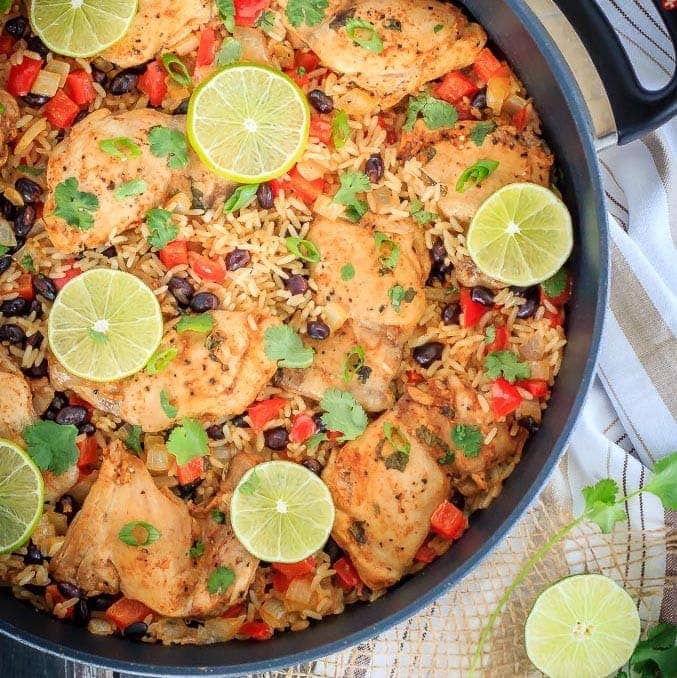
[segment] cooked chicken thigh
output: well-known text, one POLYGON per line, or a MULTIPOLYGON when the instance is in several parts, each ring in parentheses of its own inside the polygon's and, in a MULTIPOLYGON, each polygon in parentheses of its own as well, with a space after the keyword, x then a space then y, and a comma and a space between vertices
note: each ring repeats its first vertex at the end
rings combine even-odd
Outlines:
POLYGON ((392 107, 408 94, 416 92, 426 83, 442 76, 451 71, 471 65, 486 42, 486 34, 478 24, 469 22, 463 13, 453 5, 435 0, 332 0, 322 23, 316 26, 287 27, 318 55, 322 63, 361 88, 374 95, 374 103, 384 109, 392 107), (345 24, 351 19, 359 19, 372 25, 384 45, 381 52, 364 49, 354 39, 370 35, 363 29, 350 37, 345 24))
MULTIPOLYGON (((112 445, 103 463, 97 479, 67 533, 63 546, 52 560, 50 568, 55 579, 75 584, 89 594, 99 592, 115 594, 122 592, 126 597, 140 601, 159 614, 171 617, 214 617, 241 600, 251 583, 258 563, 235 539, 229 521, 218 525, 207 515, 192 516, 186 504, 168 491, 157 487, 142 460, 126 452, 119 441, 112 445), (159 537, 147 545, 131 546, 119 539, 120 529, 136 522, 149 523, 159 532, 159 537), (217 567, 229 567, 235 577, 234 583, 224 591, 210 593, 207 588, 208 577, 217 567), (199 558, 191 558, 188 551, 197 539, 203 543, 206 552, 199 558)), ((147 537, 142 527, 138 528, 140 543, 147 537)), ((240 478, 230 478, 231 484, 235 485, 240 478)))
POLYGON ((191 195, 191 188, 201 191, 204 201, 208 204, 227 194, 232 185, 209 172, 200 162, 192 151, 188 150, 189 163, 181 169, 169 168, 167 155, 160 157, 151 152, 149 134, 157 126, 185 132, 185 117, 169 115, 149 109, 140 109, 112 115, 107 111, 95 112, 73 127, 70 133, 54 150, 50 157, 46 174, 48 194, 44 209, 46 229, 55 247, 60 251, 69 253, 106 244, 113 233, 120 233, 140 224, 149 209, 164 205, 169 198, 180 192, 191 195), (94 214, 94 226, 87 230, 79 230, 55 215, 55 188, 69 178, 77 179, 79 191, 94 194, 100 203, 94 214), (102 150, 99 144, 102 140, 111 140, 121 138, 131 139, 142 152, 136 156, 117 157, 102 150), (124 183, 135 179, 143 179, 147 185, 145 193, 119 200, 115 196, 115 189, 124 183))
POLYGON ((6 163, 9 153, 9 144, 17 135, 16 124, 19 119, 19 107, 14 97, 4 90, 0 89, 0 106, 4 107, 0 120, 0 167, 6 163))
POLYGON ((0 351, 0 436, 21 441, 20 435, 24 428, 33 422, 37 418, 34 410, 32 393, 29 384, 21 372, 10 359, 3 347, 0 351))
POLYGON ((165 370, 153 375, 144 371, 122 381, 109 383, 93 383, 72 376, 51 356, 49 362, 51 383, 59 390, 71 389, 97 408, 133 424, 142 426, 144 431, 153 432, 168 429, 174 421, 187 417, 195 417, 207 422, 241 413, 255 398, 275 373, 277 363, 268 359, 264 351, 264 331, 279 322, 266 312, 252 313, 213 311, 215 326, 209 335, 187 331, 179 335, 173 328, 165 334, 160 350, 175 348, 179 352, 165 370), (162 390, 177 411, 175 419, 168 418, 161 404, 162 390))
POLYGON ((189 2, 176 2, 176 0, 139 0, 138 12, 129 30, 122 40, 103 53, 102 57, 122 68, 126 68, 142 64, 163 52, 170 51, 181 54, 194 48, 192 44, 185 50, 181 50, 181 43, 194 32, 198 31, 214 17, 216 8, 214 0, 193 0, 189 2))

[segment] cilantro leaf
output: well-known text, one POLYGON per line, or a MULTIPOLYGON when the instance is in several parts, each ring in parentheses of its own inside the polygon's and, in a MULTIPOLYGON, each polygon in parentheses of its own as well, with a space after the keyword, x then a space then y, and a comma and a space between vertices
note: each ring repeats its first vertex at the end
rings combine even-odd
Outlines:
POLYGON ((476 124, 470 134, 470 137, 474 144, 479 147, 482 146, 487 136, 495 131, 497 127, 496 121, 483 121, 476 124))
POLYGON ((154 247, 161 250, 169 243, 176 239, 179 233, 179 228, 173 224, 172 219, 174 213, 160 208, 154 208, 146 211, 146 223, 149 231, 148 242, 154 247))
POLYGON ((289 325, 283 324, 278 326, 268 328, 264 335, 264 351, 269 360, 277 360, 280 367, 295 368, 306 368, 313 364, 314 352, 312 348, 305 347, 299 334, 289 325))
POLYGON ((419 224, 424 225, 438 219, 438 215, 432 212, 423 210, 423 203, 417 199, 411 202, 409 211, 412 216, 419 224))
POLYGON ((460 449, 466 457, 473 458, 478 456, 482 445, 483 439, 479 426, 459 424, 452 429, 451 436, 452 441, 456 447, 460 449))
POLYGON ((241 60, 242 56, 242 47, 240 42, 236 39, 232 37, 227 37, 223 42, 219 50, 216 55, 215 60, 216 65, 221 66, 226 66, 241 60))
POLYGON ((175 418, 178 412, 177 408, 171 404, 167 392, 163 389, 160 394, 160 403, 163 410, 167 418, 171 419, 175 418))
POLYGON ((540 284, 546 296, 551 299, 555 299, 565 291, 568 279, 568 274, 566 269, 562 267, 551 277, 540 284))
POLYGON ((316 26, 323 22, 325 15, 325 11, 329 5, 328 0, 289 0, 285 11, 287 18, 292 26, 297 28, 304 24, 308 26, 316 26))
POLYGON ((162 535, 159 530, 149 523, 142 521, 135 521, 127 524, 122 527, 118 534, 119 540, 128 545, 136 547, 149 545, 159 540, 162 535))
POLYGON ((240 186, 233 192, 224 205, 224 213, 229 214, 244 208, 250 204, 254 199, 260 184, 249 184, 240 186))
POLYGON ((331 124, 332 132, 332 140, 336 148, 339 149, 345 146, 349 138, 352 131, 349 124, 347 115, 345 111, 339 110, 332 120, 331 124))
POLYGON ((341 269, 340 273, 342 281, 347 282, 351 280, 355 277, 355 269, 353 263, 349 263, 344 265, 341 269))
POLYGON ((235 9, 233 0, 216 0, 216 5, 220 16, 227 30, 232 33, 235 27, 235 9))
POLYGON ((582 492, 585 502, 584 516, 598 525, 604 534, 612 532, 615 523, 626 519, 626 513, 622 503, 618 503, 619 488, 615 480, 607 478, 599 481, 596 485, 583 488, 582 492))
POLYGON ((485 345, 490 345, 496 341, 496 329, 493 325, 485 327, 485 336, 484 341, 485 345))
POLYGON ((44 420, 30 425, 23 430, 22 435, 27 446, 27 452, 42 471, 50 471, 57 475, 63 474, 75 464, 79 457, 79 451, 75 441, 78 434, 77 428, 72 425, 60 425, 52 421, 44 420))
POLYGON ((265 10, 258 18, 255 22, 255 26, 261 29, 264 33, 268 34, 274 30, 276 22, 276 14, 271 10, 265 10))
POLYGON ((658 675, 665 677, 677 675, 677 648, 675 644, 677 640, 677 626, 667 623, 660 623, 648 632, 646 640, 638 643, 629 661, 629 667, 643 678, 648 678, 658 675))
POLYGON ((194 559, 203 556, 205 552, 205 546, 203 541, 197 540, 193 544, 189 550, 189 556, 194 559))
POLYGON ((436 130, 445 127, 453 127, 458 119, 458 112, 454 106, 444 101, 434 98, 428 92, 424 92, 416 97, 410 97, 405 123, 402 128, 409 131, 413 130, 414 126, 419 114, 422 116, 425 123, 430 130, 436 130))
POLYGON ((211 517, 214 522, 218 524, 225 524, 225 513, 218 509, 212 509, 211 513, 211 517))
POLYGON ((388 294, 393 310, 397 313, 399 313, 401 309, 401 304, 404 302, 410 303, 416 297, 416 292, 413 287, 406 290, 401 285, 397 284, 389 289, 388 294))
POLYGON ((207 454, 208 450, 208 438, 207 434, 198 420, 189 418, 184 418, 181 425, 172 429, 167 442, 167 448, 170 453, 174 455, 179 465, 183 466, 189 462, 194 458, 207 454))
POLYGON ((386 234, 381 232, 375 232, 374 236, 378 257, 378 261, 383 269, 391 270, 396 267, 400 256, 400 250, 399 245, 386 234), (382 255, 381 250, 385 250, 382 255))
POLYGON ((347 207, 346 216, 350 221, 357 222, 369 210, 366 202, 357 198, 355 194, 370 191, 371 187, 369 178, 365 173, 356 171, 348 171, 339 176, 340 188, 334 197, 333 202, 347 207))
POLYGON ((232 569, 227 567, 218 566, 214 571, 210 573, 207 584, 207 589, 209 593, 213 595, 225 593, 235 581, 235 575, 232 569))
POLYGON ((347 36, 357 45, 373 53, 379 54, 383 52, 384 48, 382 39, 378 33, 375 26, 370 22, 352 17, 347 17, 345 27, 347 36))
POLYGON ((158 350, 149 360, 145 367, 147 374, 152 375, 159 373, 165 370, 174 358, 176 358, 179 352, 177 348, 171 347, 172 348, 158 350))
POLYGON ((167 165, 173 169, 180 169, 184 167, 188 164, 188 143, 185 134, 178 130, 160 126, 156 126, 151 128, 149 135, 150 151, 157 157, 167 157, 167 165))
POLYGON ((141 179, 135 179, 123 183, 114 191, 114 196, 117 201, 122 201, 129 197, 133 197, 144 194, 147 189, 147 184, 145 180, 141 179))
POLYGON ((308 450, 313 451, 317 449, 321 443, 328 440, 327 432, 319 432, 312 435, 306 442, 306 446, 308 450))
POLYGON ((489 159, 483 159, 468 167, 460 176, 455 187, 457 192, 462 193, 467 189, 466 184, 470 183, 476 186, 493 173, 498 167, 500 162, 489 159))
POLYGON ((23 255, 20 263, 21 267, 25 270, 32 273, 36 273, 36 270, 32 256, 27 253, 23 255))
POLYGON ((653 469, 654 476, 649 483, 645 485, 643 489, 653 494, 659 498, 665 507, 670 510, 677 510, 677 451, 673 453, 657 462, 653 469))
POLYGON ((64 220, 71 226, 82 231, 86 231, 94 227, 94 219, 93 214, 99 207, 99 200, 95 194, 79 191, 77 178, 71 177, 56 186, 54 193, 55 208, 54 215, 64 220))
POLYGON ((186 315, 182 316, 176 326, 176 329, 179 334, 188 331, 203 333, 207 333, 212 331, 215 322, 212 314, 207 312, 196 316, 186 315))
POLYGON ((141 443, 141 439, 142 427, 139 425, 133 425, 125 440, 125 443, 128 448, 139 454, 142 452, 141 443))
POLYGON ((320 405, 323 410, 322 421, 329 430, 341 432, 342 436, 337 441, 342 442, 355 439, 364 433, 368 423, 367 416, 363 408, 355 399, 352 394, 336 389, 328 389, 325 393, 320 405))
POLYGON ((485 357, 484 364, 487 375, 490 379, 497 379, 502 375, 508 382, 513 383, 518 379, 528 379, 531 374, 529 365, 525 362, 519 362, 517 354, 511 351, 505 350, 491 352, 485 357))

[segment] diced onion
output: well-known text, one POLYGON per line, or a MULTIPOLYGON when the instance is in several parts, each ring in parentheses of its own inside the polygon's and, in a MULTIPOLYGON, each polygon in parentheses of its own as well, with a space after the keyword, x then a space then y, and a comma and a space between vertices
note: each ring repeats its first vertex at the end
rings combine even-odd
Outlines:
POLYGON ((278 598, 269 598, 260 608, 259 613, 263 621, 273 628, 284 628, 286 615, 287 611, 283 603, 278 598))
POLYGON ((521 97, 515 94, 511 94, 506 100, 503 107, 504 112, 509 115, 512 116, 521 111, 524 107, 528 105, 527 101, 521 97))
POLYGON ((258 29, 247 27, 236 27, 233 32, 233 37, 240 42, 242 49, 242 60, 258 63, 270 64, 272 63, 265 44, 264 35, 262 31, 258 29))
POLYGON ((327 323, 332 331, 338 330, 346 321, 348 316, 346 311, 341 305, 334 303, 328 303, 325 307, 325 312, 324 316, 327 323))
POLYGON ((58 90, 61 82, 61 78, 60 74, 41 69, 31 89, 31 93, 42 96, 53 97, 58 90))
POLYGON ((497 115, 501 112, 505 101, 510 94, 511 90, 511 78, 508 76, 494 76, 488 80, 486 96, 487 96, 487 106, 491 108, 497 115))
POLYGON ((146 435, 144 439, 144 448, 146 452, 146 465, 149 471, 157 473, 167 472, 170 464, 169 454, 166 447, 164 440, 161 436, 153 435, 146 435))
POLYGON ((48 63, 44 68, 44 71, 55 73, 59 75, 59 86, 62 87, 65 85, 66 79, 70 72, 71 67, 69 63, 54 59, 48 63))
POLYGON ((529 361, 530 371, 531 371, 530 378, 533 379, 545 380, 547 381, 550 377, 550 372, 551 368, 549 362, 546 360, 539 360, 537 361, 529 361))

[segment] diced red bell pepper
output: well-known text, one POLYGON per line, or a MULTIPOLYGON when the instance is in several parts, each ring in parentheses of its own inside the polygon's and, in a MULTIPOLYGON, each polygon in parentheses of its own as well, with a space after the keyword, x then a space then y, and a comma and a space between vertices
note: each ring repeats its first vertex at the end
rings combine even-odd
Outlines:
POLYGON ((462 288, 460 292, 460 304, 463 317, 463 327, 468 328, 474 327, 480 320, 487 311, 486 307, 472 300, 471 295, 471 290, 468 288, 462 288))
POLYGON ((248 638, 260 641, 271 639, 274 633, 273 628, 266 623, 261 621, 253 621, 244 623, 238 632, 243 635, 244 635, 248 638))
POLYGON ((316 567, 316 562, 314 557, 310 556, 302 561, 295 563, 272 563, 272 568, 281 573, 286 577, 290 579, 315 573, 316 567))
POLYGON ((328 146, 332 139, 332 126, 330 122, 318 115, 314 115, 311 117, 310 130, 310 136, 318 139, 322 143, 328 146))
POLYGON ((68 75, 64 86, 64 90, 71 100, 80 106, 88 106, 96 99, 97 95, 91 76, 85 70, 77 70, 68 75))
POLYGON ((289 435, 291 442, 299 444, 304 442, 317 432, 317 426, 312 416, 306 413, 301 413, 295 416, 289 435))
POLYGON ((514 125, 518 132, 522 132, 526 127, 528 120, 528 106, 524 106, 512 116, 512 124, 514 125))
POLYGON ((133 623, 143 621, 148 616, 153 614, 152 610, 140 601, 123 597, 114 603, 105 613, 106 619, 117 626, 119 630, 123 631, 133 623))
POLYGON ((436 534, 448 539, 458 539, 467 527, 467 520, 461 510, 450 502, 445 499, 435 510, 430 519, 431 530, 436 534))
POLYGON ((79 106, 72 100, 68 96, 63 90, 58 90, 54 97, 46 104, 44 110, 45 116, 52 126, 61 129, 66 129, 72 126, 80 111, 79 106))
POLYGON ((261 432, 266 424, 277 417, 284 406, 286 402, 283 398, 273 397, 253 404, 247 410, 248 415, 253 429, 257 432, 261 432))
POLYGON ((516 386, 509 383, 505 378, 499 378, 493 382, 491 386, 492 407, 495 417, 501 417, 506 416, 516 410, 521 404, 523 400, 516 386))
POLYGON ((242 26, 253 27, 256 21, 262 12, 268 8, 270 4, 270 0, 234 0, 235 14, 235 22, 237 26, 242 26))
POLYGON ((286 68, 283 72, 290 78, 303 90, 309 83, 310 79, 306 72, 303 68, 295 68, 286 68))
POLYGON ((280 190, 282 190, 286 187, 284 186, 285 182, 283 180, 277 179, 272 179, 267 182, 272 192, 273 198, 277 198, 279 196, 280 190))
POLYGON ((333 565, 333 569, 335 570, 339 585, 347 592, 357 587, 361 587, 362 583, 354 566, 348 557, 344 556, 337 560, 333 565))
POLYGON ((223 618, 235 618, 241 616, 245 613, 245 606, 243 603, 239 603, 234 605, 227 609, 224 613, 220 615, 223 618))
POLYGON ((396 143, 398 139, 398 135, 397 131, 392 128, 386 121, 382 116, 378 116, 377 121, 378 126, 386 131, 386 142, 391 145, 396 143))
POLYGON ((560 307, 556 312, 552 312, 546 309, 544 313, 544 318, 549 319, 551 328, 556 328, 562 326, 564 323, 564 312, 560 307))
POLYGON ((418 562, 429 563, 433 562, 437 558, 437 554, 429 545, 424 543, 418 550, 414 556, 414 560, 418 562))
POLYGON ((22 63, 13 65, 10 69, 7 84, 7 91, 11 94, 19 97, 26 96, 30 91, 42 67, 42 61, 24 56, 22 63))
POLYGON ((489 353, 496 351, 500 351, 506 349, 509 339, 509 334, 508 330, 506 326, 495 327, 495 340, 490 344, 486 348, 486 352, 489 353))
POLYGON ((308 73, 312 72, 318 68, 320 61, 318 56, 311 50, 296 52, 294 62, 296 67, 304 69, 308 73))
MULTIPOLYGON (((62 603, 68 600, 60 593, 56 584, 50 584, 45 589, 46 593, 51 599, 54 606, 62 603)), ((64 619, 69 619, 74 613, 75 605, 67 610, 64 619)))
POLYGON ((79 450, 79 458, 77 464, 79 471, 84 475, 88 475, 96 465, 99 459, 99 447, 95 437, 93 436, 88 436, 84 439, 76 444, 79 450))
POLYGON ((541 301, 546 300, 552 304, 559 307, 563 306, 568 303, 571 297, 573 288, 573 280, 571 275, 567 271, 567 278, 564 290, 557 296, 552 298, 548 296, 541 285, 541 301))
POLYGON ((6 33, 2 33, 0 36, 0 55, 10 55, 14 48, 15 42, 14 38, 10 35, 6 33))
POLYGON ((307 180, 301 175, 295 166, 289 173, 290 180, 286 187, 298 196, 305 204, 313 204, 318 197, 324 192, 325 184, 324 178, 312 180, 307 180))
POLYGON ((272 572, 271 578, 274 590, 280 593, 286 592, 290 584, 290 579, 280 572, 272 572))
POLYGON ((413 385, 419 384, 425 380, 424 376, 414 370, 407 370, 406 375, 407 383, 413 385))
POLYGON ((338 431, 328 431, 327 434, 327 439, 330 441, 334 441, 343 436, 342 432, 338 431))
POLYGON ((32 282, 34 281, 31 273, 23 273, 18 278, 14 290, 18 296, 26 300, 31 301, 34 299, 35 294, 32 282))
POLYGON ((196 68, 211 66, 214 62, 217 50, 217 38, 215 30, 210 27, 206 27, 201 34, 196 59, 196 68))
POLYGON ((473 65, 473 70, 478 79, 485 83, 493 76, 498 74, 503 68, 503 64, 497 59, 489 48, 484 48, 477 57, 473 65))
POLYGON ((74 266, 73 267, 65 271, 63 276, 59 278, 54 278, 53 281, 58 290, 60 290, 71 280, 80 275, 82 271, 78 267, 74 266))
POLYGON ((186 464, 177 467, 177 478, 180 485, 188 485, 199 479, 205 471, 204 457, 195 457, 186 464))
POLYGON ((167 72, 161 61, 157 60, 148 64, 145 72, 138 78, 138 89, 149 97, 149 101, 152 106, 160 106, 168 90, 167 83, 167 72))
POLYGON ((74 394, 69 397, 69 405, 79 407, 83 407, 89 412, 90 416, 94 411, 94 407, 87 401, 82 398, 76 394, 74 394))
POLYGON ((446 75, 440 83, 435 86, 434 91, 435 96, 448 102, 454 104, 466 97, 471 98, 479 91, 478 87, 460 71, 452 71, 446 75))
POLYGON ((178 265, 188 264, 188 250, 186 241, 176 240, 167 244, 158 254, 159 258, 167 269, 171 269, 178 265))
POLYGON ((517 382, 517 386, 527 391, 535 397, 540 398, 546 396, 549 389, 547 380, 535 379, 529 379, 527 380, 522 380, 517 382))
POLYGON ((191 266, 193 270, 201 279, 219 283, 224 282, 227 272, 225 267, 220 261, 209 258, 205 256, 196 255, 190 258, 191 266))

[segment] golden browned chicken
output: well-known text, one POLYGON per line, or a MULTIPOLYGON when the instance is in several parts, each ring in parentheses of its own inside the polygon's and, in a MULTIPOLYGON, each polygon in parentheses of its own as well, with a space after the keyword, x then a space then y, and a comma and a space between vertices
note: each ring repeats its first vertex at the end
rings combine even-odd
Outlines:
POLYGON ((325 341, 312 343, 317 353, 313 364, 308 370, 283 370, 280 382, 285 388, 315 399, 321 399, 326 388, 337 387, 349 391, 368 411, 382 411, 393 404, 393 395, 390 385, 399 367, 403 346, 416 326, 425 309, 424 288, 428 259, 421 233, 411 220, 394 221, 383 216, 367 215, 357 224, 317 217, 306 236, 320 249, 321 261, 310 268, 318 289, 317 297, 319 305, 334 304, 347 320, 325 341), (365 364, 371 369, 345 382, 343 377, 346 355, 359 346, 365 353, 365 364), (354 267, 354 277, 344 281, 343 269, 347 265, 354 267), (389 258, 393 266, 384 265, 389 258), (377 239, 388 238, 377 244, 377 239))
POLYGON ((0 88, 0 107, 2 107, 2 115, 0 115, 0 167, 6 163, 9 153, 9 148, 8 144, 17 136, 16 124, 19 119, 19 107, 14 97, 4 90, 0 88))
POLYGON ((189 2, 178 2, 174 0, 139 0, 138 12, 129 30, 122 40, 100 55, 105 59, 123 68, 127 68, 145 63, 157 55, 169 51, 181 54, 194 48, 190 44, 187 49, 181 49, 181 44, 193 33, 198 31, 217 14, 214 0, 193 0, 189 2))
POLYGON ((113 233, 121 233, 141 223, 149 209, 164 205, 169 198, 180 192, 190 195, 192 189, 199 190, 207 205, 226 195, 232 186, 207 170, 192 151, 188 149, 188 165, 178 169, 169 168, 167 156, 158 156, 151 152, 149 134, 155 126, 185 132, 185 117, 168 115, 149 109, 140 109, 112 115, 107 111, 97 111, 73 127, 69 135, 55 148, 50 157, 46 174, 48 195, 44 211, 45 226, 54 246, 60 251, 69 253, 106 244, 113 233), (79 191, 92 194, 98 199, 98 207, 93 213, 94 225, 86 230, 80 230, 54 214, 56 206, 55 188, 70 178, 76 178, 79 191), (127 152, 122 158, 100 149, 100 141, 129 138, 141 151, 135 158, 127 152), (115 196, 115 190, 124 183, 140 178, 146 182, 146 190, 141 194, 119 200, 115 196))
POLYGON ((374 104, 383 109, 392 107, 408 94, 416 92, 426 83, 455 70, 471 65, 486 42, 486 34, 478 24, 469 22, 463 13, 453 5, 435 0, 332 0, 321 24, 317 26, 300 25, 297 29, 288 24, 288 28, 314 51, 324 65, 344 76, 347 82, 352 83, 374 95, 374 104), (382 51, 372 51, 360 46, 354 39, 370 38, 369 31, 358 31, 355 35, 347 24, 352 19, 364 20, 373 26, 383 45, 382 51))
POLYGON ((67 373, 53 357, 49 358, 50 377, 53 385, 59 390, 71 389, 98 409, 112 414, 149 432, 165 430, 175 421, 187 417, 196 417, 205 422, 218 420, 241 413, 255 398, 275 373, 277 363, 267 358, 264 351, 264 330, 280 322, 266 312, 250 313, 223 311, 213 311, 214 328, 209 335, 189 331, 179 334, 173 329, 166 332, 159 350, 176 349, 178 353, 165 370, 151 376, 145 371, 121 381, 101 384, 82 380, 67 373), (177 411, 175 419, 168 418, 161 404, 162 390, 177 411))
POLYGON ((24 428, 30 424, 36 419, 31 388, 22 373, 10 359, 3 347, 0 351, 0 436, 21 441, 20 435, 24 428))
MULTIPOLYGON (((248 554, 234 537, 229 521, 219 525, 201 511, 192 516, 187 505, 166 489, 157 487, 142 460, 126 452, 118 440, 111 447, 104 460, 98 477, 67 533, 63 546, 53 559, 50 568, 55 579, 75 584, 88 593, 102 592, 114 594, 122 592, 125 596, 142 602, 159 614, 171 617, 214 617, 241 600, 251 583, 258 561, 248 554), (138 522, 148 523, 159 532, 157 539, 146 545, 132 546, 119 538, 120 529, 138 522), (234 576, 234 582, 224 590, 212 594, 208 589, 209 577, 218 567, 229 568, 234 576), (200 558, 191 558, 188 551, 196 541, 202 541, 205 551, 200 558)), ((148 533, 138 527, 132 533, 137 542, 145 542, 148 533)), ((228 481, 233 487, 240 478, 232 475, 228 481)), ((243 464, 235 467, 242 471, 243 464)))

